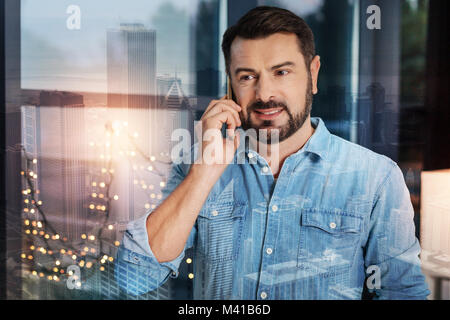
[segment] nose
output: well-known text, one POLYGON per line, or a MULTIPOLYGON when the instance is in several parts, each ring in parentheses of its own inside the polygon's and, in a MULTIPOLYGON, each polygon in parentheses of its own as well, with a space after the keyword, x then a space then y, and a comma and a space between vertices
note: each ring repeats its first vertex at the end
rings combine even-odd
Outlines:
POLYGON ((256 91, 256 99, 259 100, 266 102, 270 100, 275 98, 274 86, 269 76, 260 75, 259 79, 258 79, 255 91, 256 91))

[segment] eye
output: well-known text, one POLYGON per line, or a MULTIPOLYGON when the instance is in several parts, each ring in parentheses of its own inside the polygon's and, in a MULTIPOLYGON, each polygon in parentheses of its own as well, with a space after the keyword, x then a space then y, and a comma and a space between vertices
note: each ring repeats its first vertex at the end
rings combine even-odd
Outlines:
POLYGON ((279 70, 278 72, 277 70, 277 75, 283 75, 281 76, 289 74, 289 71, 285 70, 279 70))
POLYGON ((245 81, 252 80, 254 77, 251 75, 245 75, 241 77, 240 78, 241 81, 245 81))

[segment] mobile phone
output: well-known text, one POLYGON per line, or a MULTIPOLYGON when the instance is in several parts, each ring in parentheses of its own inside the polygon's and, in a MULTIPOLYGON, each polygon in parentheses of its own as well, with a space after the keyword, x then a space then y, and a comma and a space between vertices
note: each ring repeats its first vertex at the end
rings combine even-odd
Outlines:
MULTIPOLYGON (((229 76, 227 76, 227 99, 233 100, 233 101, 237 103, 237 100, 232 89, 231 82, 231 80, 229 76)), ((242 117, 242 112, 242 111, 238 113, 242 123, 243 115, 242 117)))
POLYGON ((227 99, 233 100, 233 101, 237 102, 235 98, 234 93, 232 89, 231 82, 231 80, 229 76, 227 76, 227 99))

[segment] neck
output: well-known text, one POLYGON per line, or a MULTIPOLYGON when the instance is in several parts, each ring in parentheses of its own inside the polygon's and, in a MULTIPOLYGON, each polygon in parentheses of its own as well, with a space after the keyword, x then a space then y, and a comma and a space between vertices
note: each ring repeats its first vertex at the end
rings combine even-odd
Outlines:
POLYGON ((287 139, 278 144, 274 145, 267 145, 267 152, 261 154, 266 160, 268 162, 275 177, 277 177, 286 158, 298 151, 305 145, 308 140, 313 134, 316 130, 312 127, 310 117, 309 115, 302 127, 295 133, 287 139))

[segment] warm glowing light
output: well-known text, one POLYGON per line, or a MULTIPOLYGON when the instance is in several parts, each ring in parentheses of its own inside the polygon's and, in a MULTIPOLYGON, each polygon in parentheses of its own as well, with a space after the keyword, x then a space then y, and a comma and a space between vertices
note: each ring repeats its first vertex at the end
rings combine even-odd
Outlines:
POLYGON ((105 186, 105 183, 103 182, 102 182, 98 185, 102 188, 106 187, 105 186))
POLYGON ((38 221, 40 222, 37 222, 37 226, 38 228, 42 228, 42 222, 38 221))
POLYGON ((161 181, 160 184, 161 187, 164 187, 165 186, 165 182, 163 181, 161 181))
POLYGON ((150 171, 154 170, 153 169, 153 167, 152 166, 148 166, 147 170, 150 171))
POLYGON ((186 261, 186 263, 190 264, 191 262, 192 264, 192 259, 191 258, 187 258, 186 261))
POLYGON ((94 187, 98 185, 97 184, 96 182, 92 182, 92 186, 94 187))
POLYGON ((96 193, 92 193, 92 195, 91 196, 95 198, 97 197, 97 194, 96 193))
POLYGON ((108 259, 111 263, 112 261, 113 263, 114 259, 113 257, 109 257, 108 259))
POLYGON ((157 159, 153 156, 151 156, 150 159, 151 161, 155 161, 157 159))
POLYGON ((26 230, 25 231, 26 234, 30 234, 30 230, 28 229, 26 230))
POLYGON ((25 225, 29 225, 30 223, 31 222, 27 219, 24 221, 25 225))
POLYGON ((33 270, 32 273, 32 274, 36 276, 37 275, 37 271, 33 270))
POLYGON ((194 274, 193 273, 189 273, 188 277, 190 278, 188 279, 193 279, 194 278, 194 274))
POLYGON ((81 237, 82 239, 86 239, 87 238, 86 234, 82 234, 81 237))
POLYGON ((32 172, 31 170, 29 173, 30 176, 33 176, 34 174, 33 170, 32 172))
POLYGON ((83 261, 82 259, 79 263, 80 268, 81 267, 84 267, 85 263, 84 259, 83 261))
POLYGON ((94 235, 90 235, 89 238, 89 240, 94 241, 95 240, 95 236, 94 235))
POLYGON ((29 212, 29 209, 28 208, 24 208, 24 212, 29 212))
POLYGON ((29 201, 30 200, 26 199, 25 198, 24 203, 29 203, 29 201))
POLYGON ((33 164, 35 164, 37 163, 37 159, 33 159, 32 163, 33 161, 33 164))
POLYGON ((114 226, 112 225, 108 225, 108 229, 111 230, 115 229, 114 228, 114 226))
POLYGON ((101 266, 100 269, 100 271, 104 271, 105 270, 104 266, 101 266))
POLYGON ((58 267, 61 263, 59 260, 56 260, 55 263, 58 267))
POLYGON ((106 206, 104 204, 101 208, 102 211, 105 211, 106 210, 106 206))
POLYGON ((103 194, 99 194, 99 198, 102 198, 100 199, 104 198, 104 195, 103 194))
POLYGON ((34 174, 33 177, 35 179, 39 178, 38 177, 37 174, 34 174))
POLYGON ((37 235, 38 231, 37 233, 37 230, 33 230, 32 233, 33 235, 37 235))
POLYGON ((91 210, 95 209, 95 205, 94 204, 90 204, 89 207, 91 210))
POLYGON ((75 260, 77 259, 77 257, 74 253, 74 255, 72 255, 72 259, 75 260))
POLYGON ((61 249, 60 251, 63 255, 64 253, 65 255, 66 251, 65 249, 61 249))
POLYGON ((32 244, 30 247, 30 250, 34 250, 35 248, 34 244, 33 246, 32 244))
POLYGON ((119 246, 120 244, 120 242, 119 241, 115 241, 114 244, 115 246, 119 246))
POLYGON ((58 281, 59 279, 55 274, 53 277, 53 280, 58 281))
POLYGON ((39 274, 39 277, 44 277, 44 275, 41 271, 39 274))
POLYGON ((36 227, 36 221, 32 221, 31 225, 32 223, 32 226, 36 227))
POLYGON ((50 237, 50 235, 49 234, 45 234, 44 238, 45 236, 45 239, 49 239, 50 237))
POLYGON ((87 268, 91 268, 92 266, 92 262, 87 262, 86 265, 87 268))
POLYGON ((34 214, 35 213, 35 209, 33 207, 30 211, 30 213, 34 214))
POLYGON ((25 259, 26 258, 26 254, 24 253, 22 253, 21 256, 21 258, 25 259))
POLYGON ((150 204, 148 203, 146 203, 144 207, 147 209, 151 208, 150 207, 150 204))
POLYGON ((133 157, 137 154, 133 151, 131 151, 130 155, 133 157))
POLYGON ((28 255, 27 259, 28 258, 30 260, 34 259, 33 258, 33 256, 32 255, 28 255))
POLYGON ((84 251, 88 252, 89 250, 89 248, 88 247, 84 247, 84 251))
POLYGON ((58 272, 59 269, 56 267, 54 267, 53 270, 53 272, 58 272))
POLYGON ((38 233, 42 236, 43 236, 45 232, 42 230, 38 233))
POLYGON ((134 132, 133 136, 134 138, 138 138, 139 136, 138 132, 134 132))
POLYGON ((105 259, 101 259, 101 263, 103 264, 107 261, 105 259))
POLYGON ((59 234, 56 234, 55 237, 56 241, 57 240, 60 238, 59 234))
POLYGON ((101 171, 102 173, 106 173, 107 171, 107 169, 106 168, 102 168, 101 171))
POLYGON ((24 171, 21 171, 20 174, 23 175, 24 175, 24 171))
POLYGON ((38 205, 42 205, 42 201, 40 199, 37 203, 38 205))
POLYGON ((93 253, 97 252, 96 251, 96 249, 95 248, 91 248, 90 252, 91 251, 93 253))
POLYGON ((119 199, 118 195, 114 195, 113 199, 114 197, 114 200, 118 200, 119 199))
POLYGON ((153 192, 150 196, 153 200, 156 196, 153 192))

